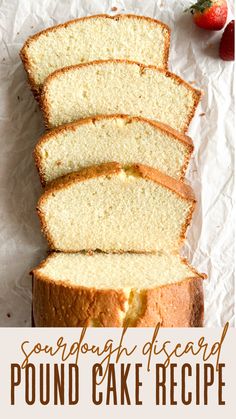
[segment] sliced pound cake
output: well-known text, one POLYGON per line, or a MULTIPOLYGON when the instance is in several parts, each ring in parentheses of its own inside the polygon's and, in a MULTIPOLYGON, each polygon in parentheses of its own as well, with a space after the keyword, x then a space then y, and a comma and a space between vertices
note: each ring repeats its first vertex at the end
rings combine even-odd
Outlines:
POLYGON ((73 254, 53 253, 40 265, 32 271, 33 279, 33 313, 36 326, 41 327, 80 327, 84 326, 107 327, 133 326, 138 327, 154 327, 158 322, 163 327, 199 327, 203 325, 203 290, 202 281, 205 276, 197 273, 187 262, 176 255, 157 254, 153 255, 137 254, 113 254, 95 253, 90 255, 81 253, 73 254))
POLYGON ((65 66, 102 59, 111 59, 109 58, 134 60, 148 65, 153 64, 161 68, 167 68, 170 39, 170 31, 167 25, 161 22, 151 18, 133 15, 118 15, 114 16, 104 15, 99 15, 76 19, 42 31, 29 38, 24 45, 21 51, 21 58, 28 75, 33 92, 37 95, 46 77, 54 71, 65 66))
POLYGON ((164 123, 181 132, 186 132, 202 93, 195 89, 177 76, 165 70, 161 70, 154 66, 145 66, 138 63, 122 60, 107 60, 72 66, 56 71, 46 79, 42 92, 41 103, 46 125, 50 128, 82 118, 103 114, 112 114, 121 113, 136 116, 141 116, 164 123))
POLYGON ((52 182, 40 199, 37 208, 42 227, 51 249, 67 252, 74 252, 82 250, 100 250, 108 252, 121 252, 125 251, 144 252, 165 251, 169 253, 178 252, 183 240, 194 209, 195 201, 192 190, 189 186, 166 175, 153 168, 139 164, 124 168, 118 163, 109 163, 98 166, 94 166, 76 173, 69 174, 52 182))
POLYGON ((183 179, 193 148, 192 140, 188 137, 162 124, 139 117, 131 117, 123 115, 116 115, 108 116, 104 115, 78 121, 55 129, 43 135, 36 146, 34 153, 35 160, 40 176, 41 181, 43 185, 59 177, 68 173, 80 170, 85 167, 99 164, 111 161, 118 161, 124 165, 128 165, 133 162, 137 162, 154 167, 174 178, 183 179))

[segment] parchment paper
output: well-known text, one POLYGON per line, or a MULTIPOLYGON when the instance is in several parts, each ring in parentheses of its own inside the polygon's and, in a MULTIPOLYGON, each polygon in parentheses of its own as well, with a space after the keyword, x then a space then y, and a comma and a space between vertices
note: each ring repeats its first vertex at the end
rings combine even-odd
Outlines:
MULTIPOLYGON (((78 17, 100 13, 132 13, 145 15, 157 18, 167 23, 172 29, 170 61, 170 69, 188 81, 204 90, 205 94, 189 131, 194 141, 195 151, 187 177, 194 189, 198 202, 192 225, 188 233, 188 240, 183 252, 199 271, 206 272, 210 278, 205 283, 205 326, 222 326, 227 321, 234 324, 234 273, 233 230, 235 222, 233 218, 233 163, 234 159, 233 84, 233 62, 222 62, 218 56, 218 46, 222 32, 210 32, 199 29, 192 22, 191 17, 182 11, 194 1, 154 0, 101 1, 97 0, 0 0, 0 122, 1 126, 0 137, 1 144, 0 159, 0 326, 31 326, 31 279, 28 273, 45 255, 47 246, 40 232, 35 206, 41 191, 39 180, 32 158, 32 152, 38 138, 44 131, 41 113, 29 89, 24 71, 18 53, 23 43, 27 37, 44 28, 78 17)), ((229 2, 231 10, 227 21, 232 19, 233 0, 229 2)))

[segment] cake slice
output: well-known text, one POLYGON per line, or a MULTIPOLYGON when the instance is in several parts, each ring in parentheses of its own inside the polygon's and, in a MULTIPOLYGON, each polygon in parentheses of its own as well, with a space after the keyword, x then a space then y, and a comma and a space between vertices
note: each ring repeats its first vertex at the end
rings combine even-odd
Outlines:
POLYGON ((176 75, 165 70, 161 70, 154 66, 145 66, 138 63, 122 60, 108 60, 106 61, 96 61, 91 63, 68 67, 56 71, 47 78, 43 87, 41 99, 41 104, 46 125, 50 128, 79 119, 100 114, 112 114, 121 113, 136 116, 141 116, 164 123, 181 132, 186 132, 202 93, 195 89, 176 75))
POLYGON ((162 124, 139 117, 131 117, 123 115, 114 115, 110 116, 104 115, 78 121, 58 128, 51 131, 42 136, 35 148, 34 153, 35 160, 39 173, 41 181, 43 185, 61 176, 71 172, 80 170, 87 166, 95 165, 111 161, 118 161, 123 164, 128 165, 135 161, 144 164, 151 166, 177 179, 183 179, 193 148, 192 140, 188 137, 162 124))
POLYGON ((203 325, 203 290, 202 281, 205 276, 197 273, 187 262, 176 255, 157 254, 153 255, 137 254, 112 254, 96 253, 91 255, 79 253, 73 254, 53 253, 40 265, 32 271, 33 279, 33 313, 36 326, 41 327, 80 327, 84 326, 107 327, 133 326, 140 327, 155 327, 159 322, 161 327, 198 327, 203 325))
POLYGON ((194 209, 195 199, 191 188, 183 183, 172 178, 150 167, 138 164, 123 168, 119 163, 109 163, 98 166, 94 166, 76 173, 69 174, 52 182, 39 200, 37 208, 42 227, 51 249, 67 252, 74 252, 82 250, 100 250, 108 252, 122 252, 126 251, 147 252, 164 251, 170 253, 178 252, 183 240, 194 209))
POLYGON ((42 31, 29 38, 25 43, 20 53, 23 63, 28 75, 33 92, 38 95, 41 87, 46 77, 54 71, 60 68, 74 64, 78 64, 99 59, 119 58, 132 60, 147 64, 154 64, 161 68, 167 68, 170 39, 170 31, 167 25, 157 20, 147 17, 132 15, 118 15, 114 16, 104 15, 97 15, 73 20, 42 31))

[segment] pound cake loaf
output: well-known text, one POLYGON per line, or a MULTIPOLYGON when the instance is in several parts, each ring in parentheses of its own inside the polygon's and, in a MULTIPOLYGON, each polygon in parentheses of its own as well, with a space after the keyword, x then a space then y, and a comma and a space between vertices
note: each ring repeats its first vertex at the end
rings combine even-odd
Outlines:
POLYGON ((36 326, 41 327, 81 327, 85 326, 102 327, 119 327, 123 326, 144 327, 155 327, 159 322, 161 327, 199 327, 203 325, 203 290, 202 281, 205 276, 198 273, 184 260, 177 255, 156 254, 152 255, 138 254, 113 254, 95 253, 90 255, 81 253, 73 254, 53 253, 40 265, 32 271, 33 279, 33 313, 36 326))
POLYGON ((111 59, 109 58, 134 60, 148 65, 153 64, 161 68, 167 68, 170 39, 170 31, 167 25, 157 20, 147 17, 132 15, 118 15, 114 16, 104 15, 97 15, 73 20, 42 31, 29 38, 24 45, 20 54, 33 91, 37 96, 46 77, 54 71, 67 66, 102 59, 111 59))
POLYGON ((69 174, 50 183, 47 189, 41 197, 38 203, 37 209, 41 222, 42 228, 51 249, 67 252, 75 252, 83 250, 94 250, 98 249, 107 252, 122 252, 126 251, 147 252, 164 251, 170 253, 178 252, 180 246, 184 240, 187 227, 190 222, 195 203, 195 199, 191 188, 183 183, 172 178, 150 167, 138 164, 123 168, 119 163, 108 163, 98 166, 94 166, 75 173, 69 174))
POLYGON ((165 70, 161 70, 154 66, 145 66, 138 63, 122 60, 108 60, 106 61, 96 61, 91 63, 68 67, 53 72, 46 80, 42 90, 41 103, 46 126, 50 128, 82 118, 103 114, 112 114, 121 113, 136 116, 141 116, 164 123, 181 132, 186 132, 201 96, 201 92, 195 89, 176 75, 165 70))
POLYGON ((177 179, 183 179, 190 158, 193 150, 193 144, 190 138, 162 124, 139 117, 131 117, 123 115, 104 115, 78 121, 55 129, 42 136, 35 148, 34 155, 41 181, 43 185, 63 175, 80 170, 87 166, 91 166, 111 161, 118 161, 124 165, 128 165, 134 162, 138 162, 156 168, 164 173, 177 179))

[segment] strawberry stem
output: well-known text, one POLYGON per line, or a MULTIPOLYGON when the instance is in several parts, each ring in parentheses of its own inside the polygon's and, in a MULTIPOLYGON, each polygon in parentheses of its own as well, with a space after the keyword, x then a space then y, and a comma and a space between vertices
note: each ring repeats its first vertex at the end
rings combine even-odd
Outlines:
POLYGON ((198 0, 197 3, 194 4, 187 9, 184 10, 185 12, 190 11, 193 15, 195 11, 199 12, 204 13, 204 11, 212 6, 212 0, 198 0))

